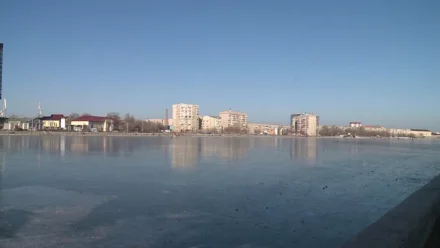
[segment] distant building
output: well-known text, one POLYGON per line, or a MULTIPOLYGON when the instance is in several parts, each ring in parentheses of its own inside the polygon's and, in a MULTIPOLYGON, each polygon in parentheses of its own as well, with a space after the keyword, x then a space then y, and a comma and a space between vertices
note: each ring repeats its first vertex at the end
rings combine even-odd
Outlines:
POLYGON ((278 124, 262 124, 252 123, 248 123, 248 130, 249 134, 258 134, 277 135, 281 135, 282 126, 278 124))
POLYGON ((29 129, 32 130, 42 130, 43 128, 43 123, 42 118, 36 117, 37 118, 33 118, 29 120, 29 129))
POLYGON ((224 129, 230 127, 237 127, 241 129, 242 130, 247 128, 248 124, 248 115, 245 113, 240 112, 236 111, 228 110, 226 111, 220 112, 219 114, 221 121, 221 125, 222 129, 224 129))
POLYGON ((117 129, 118 120, 114 119, 115 118, 108 117, 94 116, 84 115, 70 121, 70 129, 73 131, 89 131, 93 129, 95 129, 100 132, 110 132, 117 129))
POLYGON ((28 118, 9 118, 8 122, 4 124, 3 130, 28 130, 29 128, 29 123, 30 119, 28 118))
POLYGON ((319 120, 319 116, 312 114, 308 113, 304 113, 302 114, 297 114, 291 115, 292 120, 291 121, 291 125, 293 132, 297 135, 313 136, 317 136, 318 134, 319 120))
POLYGON ((169 126, 173 125, 173 121, 172 119, 168 119, 168 124, 166 124, 166 119, 146 119, 147 122, 151 122, 164 125, 164 126, 169 125, 169 126))
POLYGON ((64 129, 66 128, 66 119, 63 114, 53 114, 50 116, 46 116, 41 118, 43 126, 43 129, 49 129, 53 130, 64 129))
POLYGON ((432 135, 432 131, 425 129, 410 129, 410 133, 418 137, 431 137, 432 135))
POLYGON ((295 117, 302 115, 298 113, 296 114, 291 114, 290 117, 290 127, 292 127, 296 124, 294 123, 295 117))
POLYGON ((221 120, 219 116, 204 116, 200 118, 202 119, 201 128, 203 130, 216 130, 217 132, 221 131, 221 120))
POLYGON ((389 132, 391 136, 396 137, 404 137, 409 135, 410 133, 411 135, 411 130, 409 129, 393 128, 389 128, 388 131, 389 132))
POLYGON ((349 125, 349 127, 353 128, 357 128, 362 126, 362 123, 360 122, 350 122, 349 125))
POLYGON ((387 129, 385 127, 377 125, 367 125, 363 126, 366 131, 380 132, 387 131, 387 129))
POLYGON ((199 129, 199 105, 191 104, 179 103, 181 104, 176 104, 172 105, 172 110, 173 128, 175 132, 187 132, 185 131, 197 132, 199 129))

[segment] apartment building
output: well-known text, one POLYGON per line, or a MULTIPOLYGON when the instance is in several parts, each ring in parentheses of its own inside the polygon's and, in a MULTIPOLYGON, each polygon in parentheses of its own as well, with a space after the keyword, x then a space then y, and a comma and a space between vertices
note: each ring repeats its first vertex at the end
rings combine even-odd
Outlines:
POLYGON ((172 105, 172 119, 173 127, 175 132, 184 132, 188 131, 193 132, 197 132, 199 129, 199 105, 191 104, 179 103, 181 104, 176 104, 172 105))
POLYGON ((304 114, 295 114, 291 115, 291 121, 292 129, 296 135, 314 136, 318 136, 319 116, 312 114, 306 113, 302 113, 304 114))
POLYGON ((248 125, 248 115, 245 113, 240 112, 236 111, 232 111, 230 108, 230 110, 224 111, 219 113, 219 114, 221 121, 221 126, 224 130, 224 128, 233 127, 238 127, 241 129, 246 129, 248 125))
POLYGON ((219 116, 204 116, 200 119, 202 119, 201 129, 206 131, 209 130, 216 130, 217 132, 221 131, 221 120, 219 116))

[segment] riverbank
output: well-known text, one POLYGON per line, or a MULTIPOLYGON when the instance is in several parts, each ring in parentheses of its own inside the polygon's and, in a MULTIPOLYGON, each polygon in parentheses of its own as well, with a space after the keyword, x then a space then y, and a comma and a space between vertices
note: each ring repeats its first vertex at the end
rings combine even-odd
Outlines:
MULTIPOLYGON (((332 136, 305 137, 289 135, 276 136, 268 135, 237 134, 210 134, 196 133, 198 134, 190 133, 180 133, 176 134, 172 133, 136 133, 114 132, 74 132, 52 131, 19 131, 15 132, 5 131, 0 131, 0 136, 16 135, 33 136, 97 136, 125 137, 153 137, 158 136, 173 137, 177 135, 177 137, 267 137, 290 138, 307 138, 314 139, 312 138, 323 139, 376 139, 411 140, 411 138, 383 137, 358 137, 354 138, 350 137, 332 136)), ((433 140, 431 139, 439 140, 440 137, 434 136, 435 137, 420 138, 422 139, 426 139, 433 140)))

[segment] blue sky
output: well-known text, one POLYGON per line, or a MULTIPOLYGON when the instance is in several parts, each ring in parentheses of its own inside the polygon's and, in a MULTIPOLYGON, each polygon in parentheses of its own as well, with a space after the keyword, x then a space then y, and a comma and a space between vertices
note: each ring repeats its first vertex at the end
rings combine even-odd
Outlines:
POLYGON ((3 0, 0 6, 0 42, 4 43, 3 95, 8 101, 8 113, 30 116, 37 115, 37 105, 40 101, 45 114, 58 113, 87 112, 98 115, 113 111, 132 114, 144 118, 161 118, 164 114, 164 109, 180 102, 200 104, 201 115, 213 115, 230 108, 247 112, 251 122, 288 123, 289 115, 296 112, 313 112, 320 115, 322 124, 344 124, 355 119, 364 123, 399 127, 440 129, 440 14, 440 0, 422 0, 354 1, 350 0, 264 1, 253 0, 137 1, 78 0, 74 1, 44 0, 39 1, 3 0))

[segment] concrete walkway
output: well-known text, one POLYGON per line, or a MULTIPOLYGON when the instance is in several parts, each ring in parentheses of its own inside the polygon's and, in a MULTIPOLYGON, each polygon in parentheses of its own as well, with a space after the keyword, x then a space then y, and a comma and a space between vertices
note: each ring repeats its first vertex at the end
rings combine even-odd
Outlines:
POLYGON ((348 243, 343 246, 345 248, 368 248, 372 247, 377 248, 423 248, 440 247, 440 220, 440 202, 440 176, 437 176, 420 189, 411 195, 401 203, 378 220, 362 231, 348 243))

